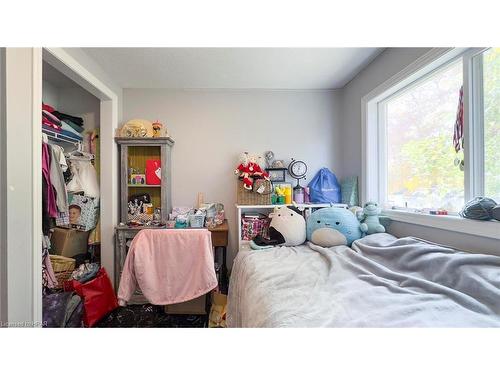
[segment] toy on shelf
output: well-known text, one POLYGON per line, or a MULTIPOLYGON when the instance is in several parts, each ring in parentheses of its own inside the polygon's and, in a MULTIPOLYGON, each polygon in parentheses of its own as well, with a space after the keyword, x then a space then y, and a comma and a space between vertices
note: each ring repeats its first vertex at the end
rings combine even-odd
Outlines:
POLYGON ((162 132, 163 124, 162 125, 159 121, 155 121, 152 125, 153 131, 153 137, 160 137, 162 136, 162 132))
POLYGON ((285 190, 286 190, 283 186, 283 189, 280 185, 276 185, 278 186, 275 186, 275 194, 272 198, 272 199, 275 198, 275 201, 271 203, 276 204, 285 204, 285 190))
POLYGON ((243 185, 246 190, 252 190, 253 188, 254 178, 263 178, 269 181, 269 174, 263 170, 259 164, 260 158, 255 155, 251 155, 247 152, 243 152, 240 156, 240 163, 235 170, 234 173, 240 177, 243 181, 243 185))
POLYGON ((269 240, 258 234, 250 243, 250 247, 255 250, 266 249, 277 245, 286 246, 297 246, 303 244, 306 239, 306 225, 304 217, 296 211, 287 207, 275 207, 273 212, 269 216, 271 220, 269 228, 269 240))

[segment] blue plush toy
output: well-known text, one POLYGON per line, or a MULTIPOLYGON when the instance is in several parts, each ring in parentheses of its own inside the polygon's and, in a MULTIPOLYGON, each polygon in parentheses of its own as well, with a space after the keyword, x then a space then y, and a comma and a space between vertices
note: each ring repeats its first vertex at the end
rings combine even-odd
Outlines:
POLYGON ((318 246, 329 247, 340 245, 346 245, 350 246, 354 240, 361 238, 362 235, 359 222, 354 214, 349 209, 330 207, 317 210, 312 213, 307 220, 307 239, 318 246))

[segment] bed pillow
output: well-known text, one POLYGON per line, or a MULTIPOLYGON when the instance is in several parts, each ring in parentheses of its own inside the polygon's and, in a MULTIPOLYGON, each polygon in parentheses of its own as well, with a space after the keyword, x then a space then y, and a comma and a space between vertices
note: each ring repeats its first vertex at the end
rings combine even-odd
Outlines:
POLYGON ((362 234, 359 222, 352 212, 343 208, 328 207, 314 211, 309 217, 307 221, 307 239, 318 246, 327 247, 342 245, 346 245, 350 246, 354 240, 361 238, 362 234))

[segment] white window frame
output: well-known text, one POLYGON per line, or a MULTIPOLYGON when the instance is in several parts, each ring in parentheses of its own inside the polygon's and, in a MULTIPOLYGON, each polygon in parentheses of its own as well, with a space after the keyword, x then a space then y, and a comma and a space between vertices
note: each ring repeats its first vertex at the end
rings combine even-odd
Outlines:
MULTIPOLYGON (((481 53, 488 48, 434 48, 362 98, 361 104, 362 122, 362 170, 361 197, 363 203, 372 200, 377 201, 384 205, 386 200, 386 165, 385 128, 382 124, 384 101, 439 69, 459 58, 463 58, 464 84, 464 135, 466 144, 464 148, 465 167, 464 174, 464 196, 466 201, 475 196, 484 195, 484 149, 482 111, 482 74, 481 53), (474 97, 474 101, 468 100, 474 97)), ((395 220, 493 238, 500 239, 500 222, 481 222, 465 219, 458 216, 435 216, 402 209, 386 209, 383 213, 395 220)))

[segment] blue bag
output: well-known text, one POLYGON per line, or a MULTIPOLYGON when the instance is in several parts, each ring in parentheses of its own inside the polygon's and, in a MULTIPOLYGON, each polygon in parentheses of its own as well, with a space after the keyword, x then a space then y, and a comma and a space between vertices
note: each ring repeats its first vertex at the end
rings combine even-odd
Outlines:
POLYGON ((321 168, 318 172, 308 185, 310 190, 310 201, 313 203, 339 203, 341 200, 341 191, 340 186, 336 177, 328 168, 321 168))

